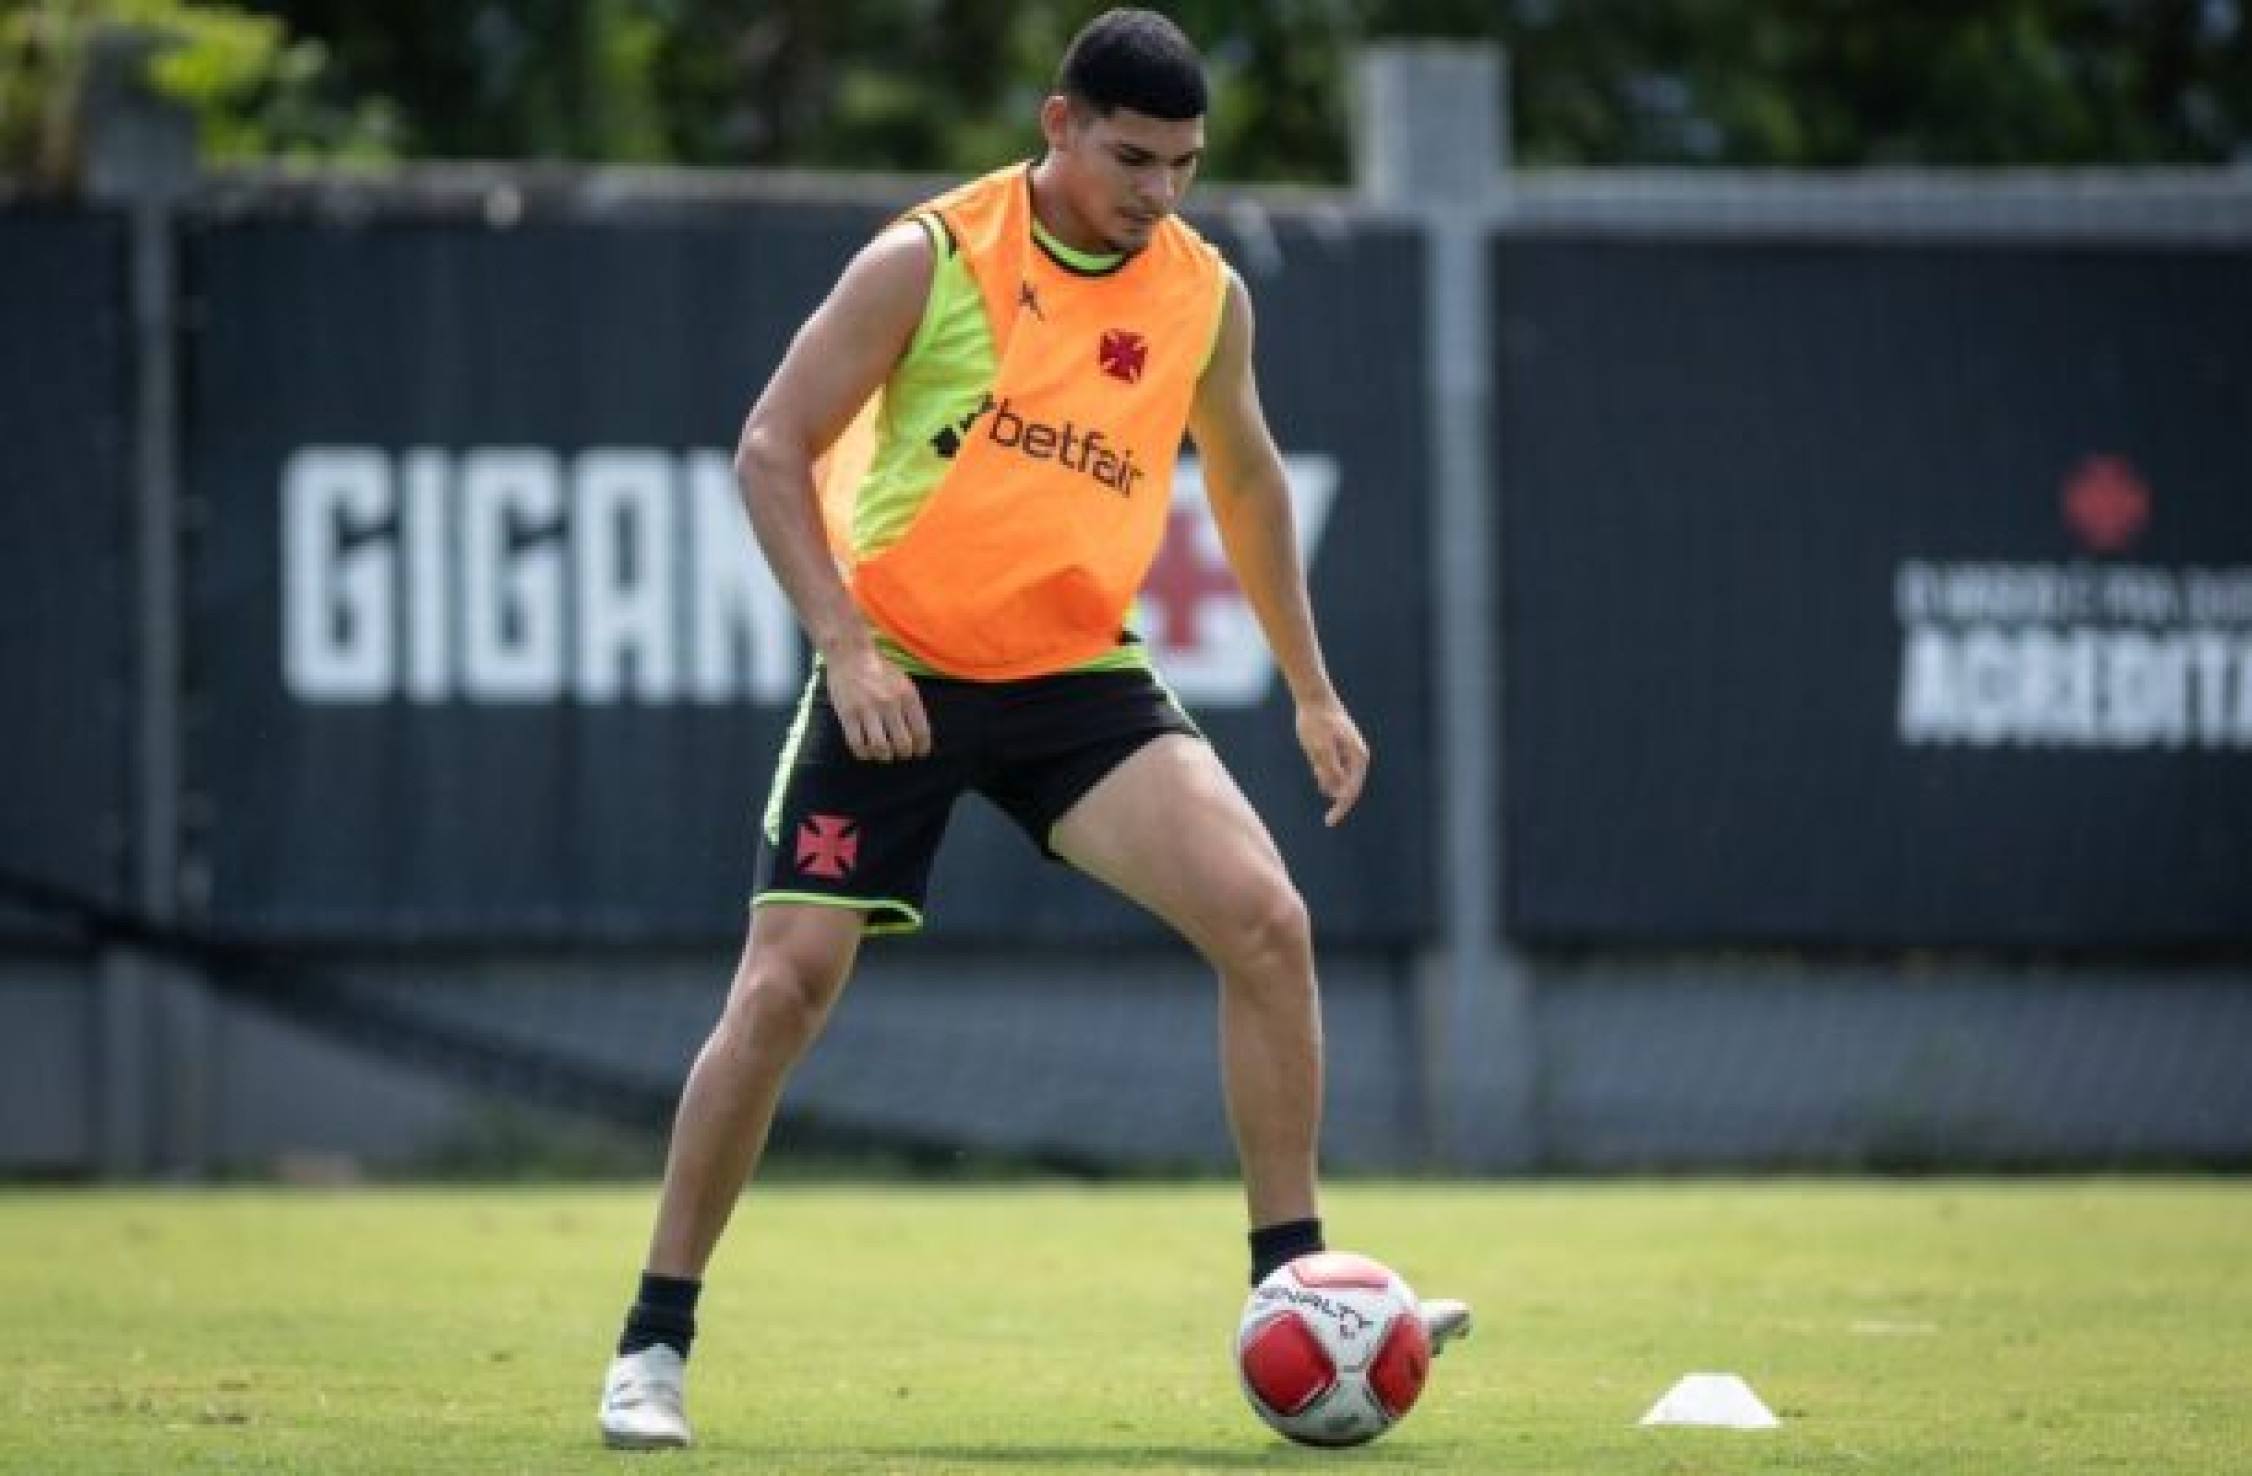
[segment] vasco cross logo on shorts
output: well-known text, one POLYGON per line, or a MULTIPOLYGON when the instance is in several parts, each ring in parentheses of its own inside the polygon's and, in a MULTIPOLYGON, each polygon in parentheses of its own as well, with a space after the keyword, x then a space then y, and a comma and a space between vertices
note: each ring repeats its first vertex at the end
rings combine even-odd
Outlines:
POLYGON ((1103 334, 1098 347, 1097 360, 1104 373, 1129 384, 1138 382, 1144 372, 1148 350, 1146 341, 1141 334, 1130 330, 1108 330, 1103 334))
POLYGON ((795 862, 807 875, 832 880, 842 880, 856 864, 859 837, 856 823, 847 817, 814 813, 802 823, 796 837, 795 862))

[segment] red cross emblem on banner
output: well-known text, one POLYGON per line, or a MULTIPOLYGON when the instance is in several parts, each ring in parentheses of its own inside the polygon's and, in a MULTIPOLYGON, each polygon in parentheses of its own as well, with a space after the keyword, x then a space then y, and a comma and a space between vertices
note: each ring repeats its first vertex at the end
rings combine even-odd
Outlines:
POLYGON ((1205 603, 1240 597, 1239 584, 1225 562, 1211 557, 1199 535, 1202 519, 1189 507, 1177 506, 1169 511, 1168 531, 1143 589, 1159 618, 1158 640, 1162 646, 1175 650, 1191 650, 1199 646, 1200 616, 1205 603))
POLYGON ((2064 489, 2064 513, 2067 524, 2087 549, 2100 555, 2124 552, 2142 533, 2150 520, 2152 496, 2147 484, 2128 460, 2113 455, 2090 455, 2067 477, 2064 489))
POLYGON ((815 813, 802 823, 796 837, 796 863, 808 875, 833 880, 843 879, 856 864, 858 843, 857 825, 847 817, 815 813))

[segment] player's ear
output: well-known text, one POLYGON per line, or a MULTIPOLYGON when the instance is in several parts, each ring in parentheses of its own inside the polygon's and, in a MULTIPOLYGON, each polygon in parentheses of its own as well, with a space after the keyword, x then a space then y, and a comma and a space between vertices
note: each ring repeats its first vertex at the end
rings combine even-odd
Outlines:
POLYGON ((1069 99, 1061 94, 1052 94, 1043 100, 1040 111, 1040 124, 1049 152, 1062 152, 1068 150, 1071 132, 1075 124, 1075 111, 1069 99))

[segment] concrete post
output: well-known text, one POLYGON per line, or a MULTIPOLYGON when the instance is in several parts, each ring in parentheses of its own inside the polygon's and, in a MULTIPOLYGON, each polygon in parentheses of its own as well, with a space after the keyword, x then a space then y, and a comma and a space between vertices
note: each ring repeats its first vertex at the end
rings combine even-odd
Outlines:
MULTIPOLYGON (((122 208, 130 221, 130 296, 134 334, 135 516, 138 668, 135 673, 136 908, 159 930, 178 923, 181 651, 180 511, 175 210, 196 181, 195 121, 183 108, 150 92, 144 82, 148 59, 165 45, 161 35, 109 28, 95 37, 80 114, 85 194, 94 203, 122 208)), ((104 1173, 125 1177, 158 1168, 187 1173, 201 1172, 209 1160, 211 1009, 207 988, 193 973, 136 949, 120 947, 100 965, 96 1135, 104 1173)))
POLYGON ((1360 58, 1354 141, 1358 188, 1374 203, 1414 215, 1430 250, 1425 316, 1431 399, 1428 426, 1433 472, 1430 533, 1440 771, 1438 824, 1443 832, 1442 939, 1417 972, 1425 1066, 1427 1152, 1435 1166, 1451 1169, 1523 1169, 1537 1162, 1533 1025, 1525 973, 1499 945, 1502 867, 1497 733, 1501 676, 1494 591, 1495 479, 1488 451, 1492 409, 1488 235, 1507 165, 1503 61, 1491 46, 1387 42, 1360 58))

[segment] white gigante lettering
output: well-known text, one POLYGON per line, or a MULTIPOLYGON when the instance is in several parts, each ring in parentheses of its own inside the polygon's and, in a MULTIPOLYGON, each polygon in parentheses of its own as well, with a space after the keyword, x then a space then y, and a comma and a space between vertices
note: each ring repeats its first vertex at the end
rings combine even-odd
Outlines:
POLYGON ((395 677, 395 547, 388 527, 394 508, 389 464, 382 452, 362 447, 304 447, 291 455, 282 475, 284 578, 284 669, 286 686, 296 698, 309 703, 362 702, 387 696, 395 677))
POLYGON ((634 698, 655 704, 672 701, 677 687, 674 584, 675 528, 671 458, 657 451, 598 448, 581 453, 574 468, 572 539, 576 625, 575 689, 582 700, 599 705, 618 702, 625 687, 625 668, 631 660, 634 698))
POLYGON ((752 537, 740 503, 730 458, 713 450, 697 450, 688 454, 691 666, 690 691, 697 701, 716 704, 734 701, 746 691, 752 700, 769 705, 790 702, 802 677, 794 616, 752 537))
POLYGON ((401 540, 405 556, 406 639, 405 692, 412 701, 427 704, 442 702, 450 695, 452 680, 452 622, 453 592, 447 550, 452 531, 447 516, 448 455, 440 449, 414 448, 402 456, 403 527, 401 540))
POLYGON ((537 449, 478 449, 463 456, 460 473, 463 650, 463 685, 471 697, 498 702, 542 702, 559 698, 563 689, 562 564, 559 541, 562 492, 556 456, 537 449))

